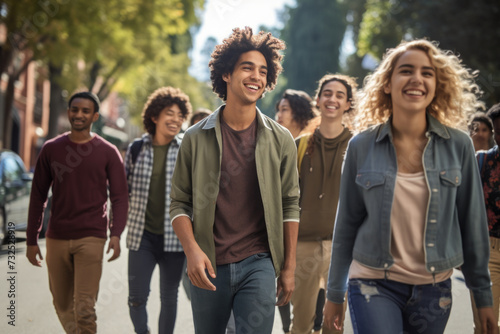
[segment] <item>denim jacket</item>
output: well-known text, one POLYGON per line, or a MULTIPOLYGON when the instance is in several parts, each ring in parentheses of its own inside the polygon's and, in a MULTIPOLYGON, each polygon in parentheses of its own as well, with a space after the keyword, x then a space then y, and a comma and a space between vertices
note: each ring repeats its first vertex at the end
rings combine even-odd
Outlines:
MULTIPOLYGON (((443 125, 432 116, 427 115, 428 128, 426 134, 428 141, 425 147, 423 157, 424 173, 429 192, 424 240, 425 263, 427 271, 433 275, 456 267, 461 266, 467 285, 473 292, 477 307, 492 306, 492 297, 490 279, 488 268, 489 252, 489 241, 486 216, 480 179, 472 142, 466 133, 443 125)), ((397 170, 397 160, 392 138, 391 121, 371 128, 354 137, 348 145, 341 181, 339 206, 335 225, 327 297, 331 302, 342 303, 344 297, 349 268, 353 258, 365 266, 377 269, 389 270, 394 262, 390 249, 391 241, 391 227, 390 220, 397 170)))

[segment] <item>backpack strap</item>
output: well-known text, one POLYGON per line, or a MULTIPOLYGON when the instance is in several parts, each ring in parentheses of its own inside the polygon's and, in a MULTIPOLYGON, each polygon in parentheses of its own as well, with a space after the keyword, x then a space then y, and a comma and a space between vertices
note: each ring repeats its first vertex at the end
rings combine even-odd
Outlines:
POLYGON ((139 154, 143 144, 143 139, 141 138, 137 138, 139 139, 135 139, 132 144, 130 149, 132 158, 133 165, 137 160, 137 158, 139 154))
POLYGON ((307 149, 308 142, 311 135, 312 134, 307 134, 309 135, 305 135, 300 138, 299 143, 297 150, 297 162, 299 174, 300 174, 302 161, 307 149))

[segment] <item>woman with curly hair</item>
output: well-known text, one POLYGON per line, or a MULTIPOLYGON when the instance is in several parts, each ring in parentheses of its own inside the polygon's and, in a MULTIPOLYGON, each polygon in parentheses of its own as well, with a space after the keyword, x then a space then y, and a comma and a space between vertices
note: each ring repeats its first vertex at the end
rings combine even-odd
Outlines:
POLYGON ((492 309, 492 295, 488 263, 489 245, 488 228, 477 164, 472 143, 467 134, 457 128, 465 128, 468 114, 474 112, 480 105, 476 95, 479 91, 472 73, 463 66, 454 54, 440 49, 434 43, 424 40, 404 42, 387 52, 377 70, 365 79, 365 86, 357 110, 357 123, 361 129, 374 125, 353 137, 347 150, 341 183, 339 206, 335 226, 325 311, 325 325, 338 329, 342 327, 342 305, 347 287, 352 323, 355 333, 443 333, 450 314, 452 299, 450 278, 455 267, 461 266, 467 285, 471 290, 479 310, 483 333, 499 333, 492 309))
POLYGON ((161 307, 158 328, 158 333, 173 333, 176 316, 178 288, 185 259, 182 247, 172 228, 169 213, 171 181, 175 161, 181 140, 178 136, 183 123, 191 112, 190 98, 179 89, 171 87, 162 87, 153 92, 149 97, 142 114, 144 127, 147 132, 140 139, 136 139, 128 148, 125 160, 125 166, 129 188, 130 207, 127 225, 128 229, 127 245, 129 249, 128 266, 129 295, 128 302, 131 319, 136 333, 149 333, 147 309, 147 302, 150 291, 150 283, 154 269, 158 264, 160 272, 160 291, 161 307))
POLYGON ((187 270, 191 283, 191 301, 195 330, 199 334, 224 334, 232 310, 237 333, 271 333, 274 321, 275 305, 287 304, 294 289, 295 257, 299 215, 298 200, 299 196, 296 163, 296 148, 289 132, 258 110, 256 104, 266 91, 274 89, 281 68, 281 52, 285 47, 284 42, 262 31, 255 35, 249 27, 236 30, 214 49, 209 63, 213 90, 226 103, 209 116, 187 130, 178 155, 173 179, 171 212, 173 227, 183 246, 187 259, 187 270))
POLYGON ((288 129, 294 138, 298 137, 308 125, 312 119, 316 118, 316 111, 311 98, 306 92, 292 89, 286 89, 281 98, 277 103, 275 108, 276 110, 275 118, 278 123, 288 129))

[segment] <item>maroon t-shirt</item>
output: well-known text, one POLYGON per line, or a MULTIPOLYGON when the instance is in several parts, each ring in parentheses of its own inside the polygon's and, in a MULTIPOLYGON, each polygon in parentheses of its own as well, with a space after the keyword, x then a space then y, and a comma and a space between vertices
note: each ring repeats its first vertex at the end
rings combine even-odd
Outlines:
POLYGON ((113 224, 110 228, 110 236, 120 236, 126 224, 128 205, 128 194, 127 183, 121 156, 116 147, 97 135, 87 143, 79 144, 72 142, 66 133, 45 143, 38 158, 33 180, 28 218, 27 239, 27 245, 37 245, 38 229, 42 221, 45 200, 50 187, 52 186, 52 201, 51 214, 46 235, 50 238, 57 239, 76 239, 92 236, 106 239, 108 226, 107 208, 108 192, 112 204, 113 224))
POLYGON ((263 252, 269 252, 269 248, 264 216, 264 210, 258 182, 255 160, 255 151, 257 132, 257 118, 247 129, 240 131, 235 131, 226 124, 221 117, 222 149, 222 159, 220 185, 216 204, 214 232, 217 265, 233 263, 240 261, 252 255, 263 252))

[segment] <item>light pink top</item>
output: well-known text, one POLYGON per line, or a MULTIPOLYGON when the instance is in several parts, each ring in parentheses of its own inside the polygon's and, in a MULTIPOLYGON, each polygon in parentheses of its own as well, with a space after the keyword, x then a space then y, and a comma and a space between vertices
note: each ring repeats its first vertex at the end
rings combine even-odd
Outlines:
MULTIPOLYGON (((391 253, 394 259, 394 265, 389 268, 387 278, 391 280, 407 284, 416 285, 429 284, 446 280, 452 275, 453 270, 437 273, 434 280, 431 273, 426 270, 425 265, 424 235, 427 207, 429 199, 429 191, 425 179, 424 172, 410 174, 397 172, 393 203, 391 214, 391 253)), ((384 269, 376 269, 365 266, 353 259, 349 274, 349 278, 385 279, 384 269)))

